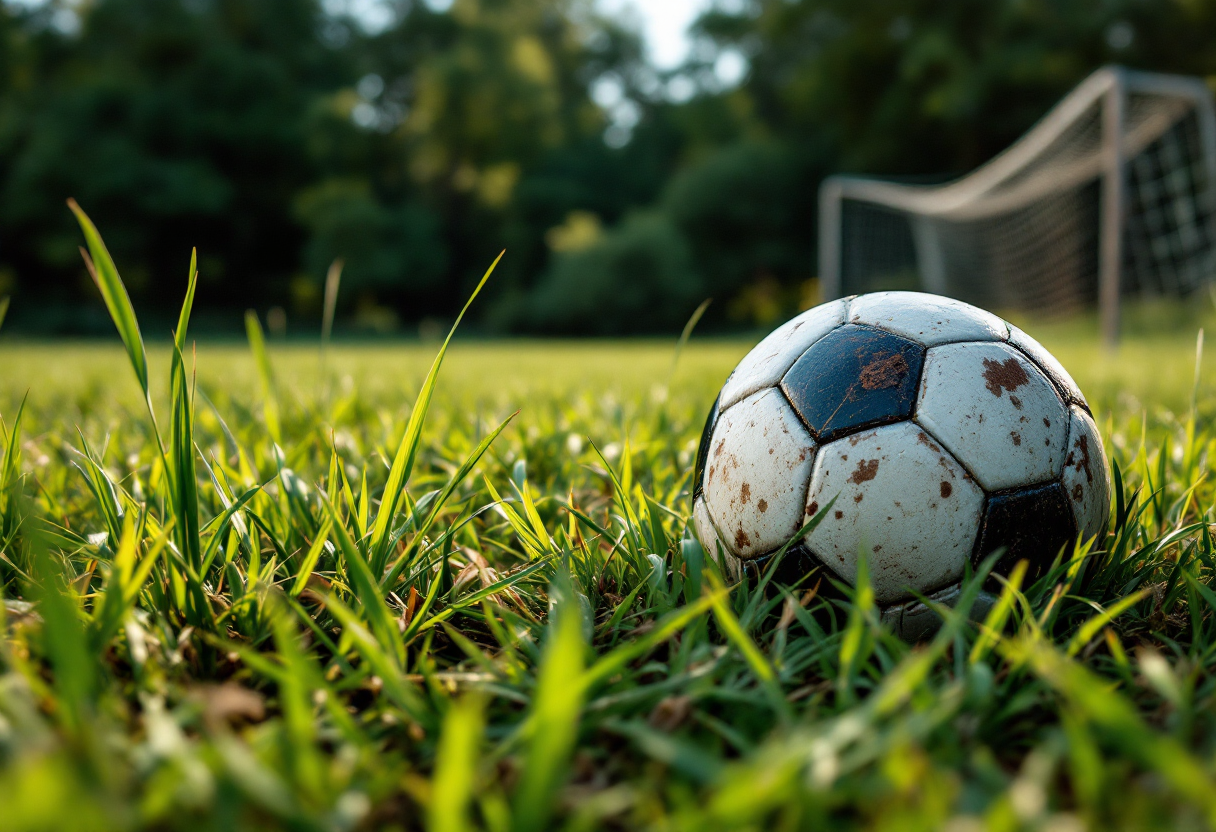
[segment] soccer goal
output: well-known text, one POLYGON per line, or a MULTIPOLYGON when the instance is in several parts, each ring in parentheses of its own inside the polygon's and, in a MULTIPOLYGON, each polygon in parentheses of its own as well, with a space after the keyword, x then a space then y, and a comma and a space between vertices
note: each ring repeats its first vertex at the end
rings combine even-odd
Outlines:
POLYGON ((1106 67, 1092 74, 1017 142, 971 174, 942 185, 914 185, 855 176, 835 176, 825 180, 820 192, 819 268, 825 299, 890 288, 916 289, 951 296, 991 309, 1061 313, 1098 305, 1105 339, 1113 343, 1118 337, 1120 299, 1131 294, 1185 295, 1216 277, 1216 111, 1211 90, 1199 79, 1106 67))

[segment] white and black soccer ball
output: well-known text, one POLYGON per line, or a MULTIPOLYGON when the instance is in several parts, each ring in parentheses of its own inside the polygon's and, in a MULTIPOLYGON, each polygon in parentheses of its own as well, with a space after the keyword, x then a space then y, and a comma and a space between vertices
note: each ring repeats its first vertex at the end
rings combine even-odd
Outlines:
POLYGON ((806 570, 821 565, 846 582, 855 580, 859 551, 865 551, 875 598, 892 630, 910 640, 936 629, 937 616, 914 599, 913 591, 949 604, 957 597, 965 566, 1005 546, 997 572, 1025 558, 1039 571, 1080 534, 1085 540, 1106 530, 1111 485, 1100 436, 1083 395, 1060 363, 1036 341, 997 316, 956 300, 914 292, 880 292, 830 302, 803 313, 771 333, 740 362, 723 387, 706 421, 694 473, 694 525, 701 543, 737 579, 746 563, 761 563, 783 546, 822 507, 836 500, 818 526, 787 552, 786 563, 801 563, 806 570))

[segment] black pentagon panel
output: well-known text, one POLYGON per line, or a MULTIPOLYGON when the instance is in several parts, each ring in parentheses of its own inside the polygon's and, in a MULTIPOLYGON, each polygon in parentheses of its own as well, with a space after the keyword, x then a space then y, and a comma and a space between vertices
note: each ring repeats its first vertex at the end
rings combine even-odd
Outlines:
POLYGON ((983 515, 975 553, 977 562, 1000 547, 1007 547, 995 569, 1005 574, 1020 560, 1027 560, 1029 564, 1028 577, 1036 577, 1044 571, 1063 547, 1072 543, 1077 535, 1075 520, 1065 490, 1059 482, 1054 482, 990 495, 983 515))
POLYGON ((708 415, 704 426, 695 460, 694 470, 693 501, 701 494, 703 489, 704 473, 710 448, 711 438, 719 417, 719 409, 720 395, 716 398, 708 415))
POLYGON ((780 387, 817 440, 825 443, 857 430, 910 418, 914 406, 925 350, 920 345, 897 335, 867 326, 847 325, 838 328, 816 342, 798 359, 782 379, 780 387))

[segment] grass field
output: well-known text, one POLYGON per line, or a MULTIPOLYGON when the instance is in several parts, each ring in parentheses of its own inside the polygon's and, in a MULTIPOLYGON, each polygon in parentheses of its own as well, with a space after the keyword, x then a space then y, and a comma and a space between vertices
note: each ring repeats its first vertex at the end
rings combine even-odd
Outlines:
POLYGON ((686 533, 690 468, 705 410, 748 342, 690 342, 672 371, 674 343, 455 343, 428 408, 416 405, 438 345, 333 347, 323 361, 316 346, 208 345, 151 345, 146 361, 155 426, 138 379, 144 352, 114 344, 0 344, 0 407, 6 430, 0 477, 0 627, 0 829, 694 829, 1087 829, 1208 828, 1216 824, 1216 555, 1210 532, 1216 389, 1196 367, 1196 326, 1211 322, 1205 300, 1162 331, 1146 311, 1117 355, 1099 351, 1089 321, 1027 327, 1059 355, 1088 394, 1123 483, 1110 535, 1033 585, 1009 584, 983 627, 952 614, 935 641, 911 648, 882 631, 873 607, 796 588, 724 584, 686 533))

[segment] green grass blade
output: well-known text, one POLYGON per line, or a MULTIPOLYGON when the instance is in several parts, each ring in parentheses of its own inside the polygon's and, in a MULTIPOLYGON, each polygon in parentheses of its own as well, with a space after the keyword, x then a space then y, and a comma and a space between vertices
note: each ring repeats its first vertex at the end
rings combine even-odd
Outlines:
POLYGON ((44 650, 54 674, 53 683, 61 710, 57 717, 68 731, 78 734, 89 731, 93 715, 97 684, 97 664, 93 661, 77 595, 71 587, 59 556, 48 549, 45 541, 36 538, 34 542, 35 568, 39 583, 32 588, 42 620, 42 638, 44 650))
POLYGON ((433 832, 463 832, 474 829, 468 814, 468 807, 475 791, 479 761, 479 753, 484 731, 484 708, 480 699, 472 696, 466 696, 450 707, 444 721, 438 750, 429 806, 429 829, 433 832))
POLYGON ((200 530, 197 475, 194 453, 193 402, 191 387, 186 375, 184 358, 175 343, 173 357, 171 402, 173 411, 171 424, 169 470, 173 495, 172 506, 175 516, 179 549, 196 572, 201 568, 202 550, 199 536, 200 530))
POLYGON ((1152 593, 1152 588, 1145 588, 1140 591, 1124 597, 1120 599, 1105 609, 1099 608, 1099 613, 1088 620, 1079 628, 1067 645, 1066 655, 1072 657, 1076 655, 1109 623, 1131 607, 1138 603, 1152 593))
POLYGON ((252 310, 247 310, 245 317, 246 332, 250 347, 255 359, 264 402, 264 416, 268 432, 276 444, 282 444, 280 412, 274 376, 266 347, 262 328, 256 313, 252 310))
POLYGON ((327 518, 323 523, 313 543, 301 564, 295 581, 289 593, 292 598, 297 597, 305 588, 323 552, 332 528, 333 518, 327 518))
POLYGON ((321 341, 323 355, 331 339, 337 301, 344 261, 339 257, 333 261, 328 269, 325 281, 323 315, 321 341))
POLYGON ((442 363, 452 338, 466 313, 488 280, 504 253, 500 253, 490 266, 457 317, 433 362, 409 417, 404 435, 393 462, 382 496, 371 535, 370 549, 372 565, 383 568, 388 554, 388 543, 393 523, 407 483, 411 475, 425 418, 433 395, 442 363))
POLYGON ((582 675, 584 646, 580 608, 568 583, 556 592, 556 603, 551 615, 548 637, 543 653, 530 718, 530 734, 522 778, 513 803, 513 832, 538 832, 548 827, 557 790, 566 781, 568 762, 577 737, 583 687, 570 682, 582 675))
POLYGON ((674 351, 670 368, 668 372, 666 385, 669 387, 678 367, 679 359, 695 328, 712 302, 712 298, 707 298, 700 304, 687 321, 678 340, 674 351))
POLYGON ((6 493, 17 481, 20 471, 20 447, 21 425, 28 397, 28 391, 23 396, 18 408, 11 428, 7 432, 7 443, 5 449, 4 464, 0 472, 0 492, 6 493))
POLYGON ((332 594, 326 601, 326 607, 343 629, 343 638, 349 638, 350 643, 377 676, 382 680, 384 691, 394 703, 418 722, 425 723, 425 709, 416 692, 405 679, 396 656, 386 650, 379 640, 363 626, 360 617, 332 594))
POLYGON ((186 348, 186 341, 189 321, 192 311, 198 276, 197 269, 197 249, 192 249, 188 275, 187 291, 179 315, 178 323, 174 333, 175 343, 179 351, 184 353, 186 348))
POLYGON ((399 668, 403 659, 403 644, 397 624, 385 602, 380 585, 362 554, 342 523, 336 509, 332 504, 326 503, 333 532, 349 580, 375 636, 386 653, 392 656, 399 668))
POLYGON ((423 616, 433 605, 435 590, 440 584, 439 580, 434 581, 425 601, 416 614, 414 620, 404 633, 403 640, 408 643, 413 637, 449 619, 458 612, 479 603, 483 600, 519 584, 528 579, 550 564, 550 560, 533 563, 514 573, 479 589, 451 603, 440 612, 424 620, 423 616))
POLYGON ((624 643, 596 661, 584 674, 583 684, 590 688, 620 672, 632 661, 645 655, 704 615, 715 604, 723 602, 730 592, 727 588, 719 587, 699 598, 693 603, 675 610, 657 622, 653 628, 643 636, 624 643))
MULTIPOLYGON (((439 516, 451 495, 467 477, 493 443, 520 411, 515 411, 486 436, 466 458, 433 501, 427 514, 415 533, 414 542, 393 565, 381 583, 386 587, 391 587, 404 569, 409 566, 419 546, 439 516)), ((365 516, 366 502, 360 502, 361 522, 365 524, 365 516)), ((366 493, 366 482, 364 482, 364 493, 366 493)))
MULTIPOLYGON (((716 592, 710 596, 715 617, 723 633, 744 658, 759 682, 775 714, 784 721, 788 721, 792 716, 774 669, 764 654, 745 631, 722 593, 716 592)), ((717 577, 710 572, 710 583, 716 591, 722 588, 717 577)))
POLYGON ((91 220, 73 199, 68 199, 68 206, 75 215, 85 237, 89 256, 84 258, 86 266, 101 293, 108 310, 123 342, 145 398, 149 397, 148 361, 138 322, 126 288, 110 255, 97 229, 91 220))
POLYGON ((989 612, 980 628, 980 635, 976 640, 969 655, 969 662, 973 664, 982 660, 999 641, 1001 632, 1009 616, 1017 602, 1017 594, 1020 589, 1028 567, 1028 562, 1023 560, 1018 562, 1005 582, 1000 596, 989 612))
POLYGON ((1076 711, 1101 730, 1106 739, 1156 774, 1180 795, 1204 809, 1208 824, 1216 822, 1216 791, 1213 787, 1213 779, 1206 766, 1171 737, 1153 730, 1139 715, 1133 705, 1079 663, 1070 660, 1041 638, 1031 636, 1009 644, 1004 648, 1011 661, 1026 664, 1068 700, 1076 711))

